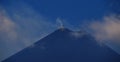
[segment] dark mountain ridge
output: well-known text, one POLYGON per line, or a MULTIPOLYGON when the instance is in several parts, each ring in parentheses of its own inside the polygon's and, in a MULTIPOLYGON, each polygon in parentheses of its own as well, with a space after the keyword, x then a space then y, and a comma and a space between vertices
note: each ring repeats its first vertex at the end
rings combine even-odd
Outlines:
POLYGON ((118 54, 110 48, 107 46, 103 44, 102 46, 90 35, 82 31, 77 32, 77 33, 72 31, 68 29, 64 29, 66 28, 62 29, 59 29, 42 39, 35 43, 34 44, 33 46, 30 46, 26 48, 14 55, 3 61, 4 62, 120 62, 120 55, 118 54), (80 35, 82 36, 79 36, 80 35))

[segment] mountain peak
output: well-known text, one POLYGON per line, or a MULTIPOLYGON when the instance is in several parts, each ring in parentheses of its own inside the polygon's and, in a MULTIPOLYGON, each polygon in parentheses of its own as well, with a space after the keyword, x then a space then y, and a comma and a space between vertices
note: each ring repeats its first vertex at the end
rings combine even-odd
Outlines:
POLYGON ((63 34, 73 32, 72 30, 65 28, 60 28, 56 30, 54 31, 56 32, 52 32, 57 34, 60 33, 62 34, 63 32, 63 34))
POLYGON ((65 31, 69 32, 72 31, 66 28, 60 28, 56 31, 60 31, 65 32, 65 31))

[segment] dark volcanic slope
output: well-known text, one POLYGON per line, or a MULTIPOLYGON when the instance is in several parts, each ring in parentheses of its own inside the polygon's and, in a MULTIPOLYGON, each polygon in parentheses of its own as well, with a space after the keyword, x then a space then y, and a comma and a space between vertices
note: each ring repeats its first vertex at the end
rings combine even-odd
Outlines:
MULTIPOLYGON (((26 48, 23 50, 14 55, 3 61, 4 62, 120 62, 120 55, 119 55, 111 49, 105 45, 102 45, 102 46, 97 43, 97 41, 95 41, 93 37, 88 34, 84 34, 83 36, 76 38, 72 35, 70 34, 73 33, 73 32, 67 29, 61 30, 60 29, 56 31, 39 41, 34 44, 35 45, 31 47, 31 46, 26 48)), ((79 32, 81 35, 85 32, 79 32)))

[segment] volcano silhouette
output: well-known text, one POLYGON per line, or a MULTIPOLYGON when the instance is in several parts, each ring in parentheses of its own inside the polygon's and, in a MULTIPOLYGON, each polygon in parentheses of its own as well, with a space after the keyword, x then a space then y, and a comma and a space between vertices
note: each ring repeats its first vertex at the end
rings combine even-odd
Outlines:
POLYGON ((30 46, 26 48, 14 55, 10 57, 3 61, 4 62, 120 62, 120 55, 118 54, 110 48, 104 44, 100 45, 91 35, 87 34, 83 31, 76 32, 79 33, 74 36, 73 34, 77 33, 75 32, 74 32, 68 29, 59 29, 57 30, 46 37, 42 39, 35 43, 34 42, 34 46, 30 46))

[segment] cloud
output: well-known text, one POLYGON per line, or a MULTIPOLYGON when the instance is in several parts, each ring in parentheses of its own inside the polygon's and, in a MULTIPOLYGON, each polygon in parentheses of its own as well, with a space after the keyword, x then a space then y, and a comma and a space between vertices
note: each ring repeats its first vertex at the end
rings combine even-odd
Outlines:
POLYGON ((19 3, 21 2, 16 2, 14 6, 14 4, 10 5, 9 6, 5 8, 1 7, 0 10, 0 52, 1 50, 0 54, 1 55, 0 57, 0 61, 16 53, 22 49, 30 45, 44 37, 55 30, 56 28, 56 27, 53 22, 48 22, 48 19, 46 18, 41 15, 30 6, 23 2, 19 3), (16 6, 17 4, 17 8, 16 6))
POLYGON ((8 16, 7 18, 7 14, 6 16, 5 11, 0 9, 0 33, 2 36, 0 36, 5 38, 7 37, 7 39, 5 40, 13 40, 17 37, 17 33, 14 31, 16 27, 14 26, 16 26, 15 23, 10 20, 8 16), (6 36, 6 37, 4 37, 3 34, 6 36))
POLYGON ((100 20, 93 20, 89 23, 86 23, 86 25, 83 25, 86 31, 92 35, 101 46, 104 44, 105 44, 115 51, 119 54, 120 54, 120 16, 119 15, 111 14, 113 15, 105 16, 100 20))
POLYGON ((96 40, 101 41, 110 41, 108 40, 112 41, 116 42, 114 41, 120 42, 120 37, 119 39, 120 35, 120 20, 118 16, 113 15, 111 16, 104 17, 102 21, 96 21, 91 23, 89 28, 91 29, 93 33, 92 33, 96 39, 96 40))
POLYGON ((14 26, 16 26, 14 22, 13 23, 7 15, 4 9, 0 8, 0 43, 1 41, 0 46, 1 44, 0 49, 1 53, 0 54, 1 55, 3 56, 0 56, 0 59, 5 58, 4 55, 3 51, 4 52, 4 48, 5 48, 7 47, 4 47, 3 49, 3 45, 6 46, 7 45, 8 45, 8 44, 6 44, 7 43, 8 43, 8 40, 9 41, 13 41, 11 42, 9 42, 9 43, 10 44, 15 40, 17 39, 17 34, 15 30, 16 27, 14 26), (6 45, 5 45, 3 44, 5 44, 6 45))

